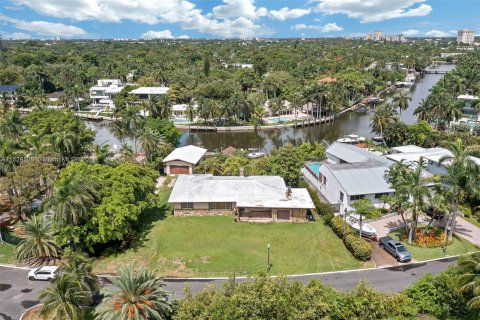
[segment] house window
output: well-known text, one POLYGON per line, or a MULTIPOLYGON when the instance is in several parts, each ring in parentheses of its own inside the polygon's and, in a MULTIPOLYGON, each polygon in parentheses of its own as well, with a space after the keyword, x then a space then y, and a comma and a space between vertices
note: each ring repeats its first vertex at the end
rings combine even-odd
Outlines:
POLYGON ((339 196, 340 202, 342 202, 343 204, 344 198, 344 193, 340 191, 339 196))
POLYGON ((360 200, 361 199, 365 198, 365 195, 353 195, 351 196, 350 197, 350 201, 360 200))
POLYGON ((387 193, 379 193, 375 194, 375 199, 379 199, 383 196, 387 196, 389 194, 387 193))
POLYGON ((209 203, 209 210, 231 210, 232 208, 232 203, 228 202, 227 203, 221 202, 211 202, 213 203, 209 203))
POLYGON ((192 202, 184 202, 182 203, 181 204, 181 209, 193 209, 193 207, 194 207, 192 202))

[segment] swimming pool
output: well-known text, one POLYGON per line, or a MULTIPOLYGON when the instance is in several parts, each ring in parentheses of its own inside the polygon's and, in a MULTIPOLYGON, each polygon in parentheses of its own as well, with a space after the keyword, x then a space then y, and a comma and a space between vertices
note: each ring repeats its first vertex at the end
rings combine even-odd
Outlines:
POLYGON ((269 118, 270 121, 275 122, 288 122, 293 120, 292 118, 288 117, 273 117, 269 118))
POLYGON ((192 123, 188 120, 184 119, 171 119, 172 120, 169 120, 175 124, 187 124, 192 123))
POLYGON ((321 165, 321 163, 317 162, 313 162, 311 163, 307 163, 306 166, 311 172, 317 175, 319 174, 319 170, 321 165))

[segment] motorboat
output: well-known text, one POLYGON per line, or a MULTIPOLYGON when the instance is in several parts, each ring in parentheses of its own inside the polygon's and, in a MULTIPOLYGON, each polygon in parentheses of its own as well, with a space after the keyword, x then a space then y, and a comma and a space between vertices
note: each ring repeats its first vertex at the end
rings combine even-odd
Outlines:
MULTIPOLYGON (((372 226, 370 224, 363 222, 365 219, 364 217, 358 214, 347 214, 346 221, 356 232, 360 233, 360 224, 361 226, 361 230, 362 236, 364 236, 368 238, 372 238, 376 236, 376 229, 372 226), (360 220, 362 220, 361 224, 360 220)), ((340 215, 343 216, 343 214, 340 215)))
POLYGON ((266 156, 266 153, 258 151, 258 149, 252 148, 251 148, 247 150, 250 151, 247 156, 252 159, 255 159, 260 158, 266 156))
POLYGON ((336 141, 341 143, 352 144, 356 144, 361 143, 366 141, 366 139, 365 137, 361 137, 355 134, 352 134, 348 135, 343 138, 337 139, 336 141))

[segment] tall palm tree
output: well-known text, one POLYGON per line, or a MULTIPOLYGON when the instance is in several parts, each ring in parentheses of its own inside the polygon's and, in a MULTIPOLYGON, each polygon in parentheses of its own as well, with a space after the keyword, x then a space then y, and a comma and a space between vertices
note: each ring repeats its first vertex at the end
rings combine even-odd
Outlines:
POLYGON ((398 114, 396 110, 392 106, 387 104, 388 105, 382 105, 376 108, 374 113, 371 118, 371 122, 370 126, 372 129, 372 131, 383 136, 384 131, 387 126, 397 121, 398 119, 398 114))
POLYGON ((61 224, 70 224, 77 225, 87 218, 89 209, 94 205, 99 195, 98 187, 96 181, 85 179, 83 170, 78 172, 74 172, 60 179, 54 187, 52 195, 42 203, 42 208, 45 212, 52 211, 55 221, 61 224))
POLYGON ((387 172, 386 175, 387 179, 391 184, 396 193, 405 195, 409 202, 408 206, 411 215, 408 239, 409 245, 415 239, 419 215, 426 202, 431 196, 429 185, 431 181, 423 176, 423 171, 426 165, 422 157, 413 169, 402 161, 394 164, 387 172))
POLYGON ((0 124, 2 133, 6 136, 12 138, 15 142, 19 142, 20 137, 24 132, 24 128, 22 122, 20 114, 17 110, 13 110, 5 114, 0 124))
POLYGON ((73 132, 55 132, 51 137, 51 142, 54 149, 58 153, 63 156, 73 156, 77 150, 78 146, 77 136, 73 132))
POLYGON ((130 133, 133 134, 134 142, 134 148, 135 154, 137 151, 137 147, 135 131, 140 127, 142 126, 142 123, 143 119, 139 114, 140 109, 138 106, 132 105, 128 105, 125 109, 121 114, 122 120, 124 122, 125 126, 130 133))
POLYGON ((94 146, 93 151, 95 155, 95 163, 100 164, 105 164, 106 160, 110 153, 110 147, 109 145, 104 143, 105 144, 100 145, 96 144, 94 146))
POLYGON ((397 107, 399 110, 400 115, 402 110, 406 110, 409 106, 409 103, 412 99, 404 90, 400 90, 398 93, 393 96, 393 105, 397 107))
POLYGON ((422 99, 419 104, 417 108, 414 112, 415 113, 413 114, 417 116, 417 120, 420 121, 424 120, 425 121, 429 121, 431 117, 431 111, 430 107, 429 102, 428 100, 422 99))
POLYGON ((188 121, 193 122, 197 113, 197 110, 195 106, 194 102, 190 101, 187 105, 186 110, 185 109, 187 120, 190 120, 188 121))
POLYGON ((100 286, 97 276, 92 273, 93 267, 92 259, 77 251, 68 251, 62 258, 59 269, 59 275, 69 275, 72 277, 72 281, 76 283, 78 287, 82 290, 88 290, 93 294, 97 293, 100 286))
POLYGON ((40 219, 35 216, 33 216, 24 223, 25 233, 20 242, 17 248, 17 260, 28 264, 29 265, 39 265, 54 260, 58 260, 61 249, 60 246, 56 243, 52 229, 52 222, 47 219, 40 219))
POLYGON ((147 159, 151 160, 153 153, 157 150, 167 146, 167 143, 164 135, 160 134, 158 131, 154 130, 149 127, 144 127, 139 130, 136 133, 138 139, 141 147, 145 154, 147 159))
POLYGON ((53 282, 40 293, 39 297, 43 304, 41 314, 49 319, 58 319, 81 320, 83 319, 83 312, 81 306, 91 304, 91 297, 89 291, 78 287, 73 275, 59 274, 53 282))
POLYGON ((464 146, 463 142, 460 138, 452 142, 448 141, 443 142, 443 145, 452 152, 452 156, 445 156, 440 159, 440 164, 446 165, 447 173, 441 177, 441 181, 447 186, 445 191, 450 198, 451 206, 450 210, 452 218, 451 225, 448 235, 448 240, 452 241, 456 218, 458 214, 458 205, 466 198, 467 194, 472 193, 480 192, 480 168, 469 156, 477 152, 480 152, 480 146, 464 146))
POLYGON ((171 117, 172 113, 172 104, 170 99, 168 95, 161 95, 158 102, 159 106, 159 116, 163 119, 168 119, 171 117))
POLYGON ((461 274, 459 278, 457 283, 460 291, 463 292, 471 293, 473 297, 469 300, 467 305, 472 308, 480 308, 480 254, 476 253, 465 258, 459 261, 459 269, 461 274))
POLYGON ((142 267, 139 271, 135 271, 132 264, 119 270, 119 275, 114 280, 114 288, 112 292, 106 294, 104 299, 97 307, 95 311, 96 319, 103 320, 109 320, 132 319, 138 320, 157 319, 168 319, 171 312, 171 308, 168 302, 168 294, 163 288, 164 285, 161 279, 156 277, 154 273, 142 267))

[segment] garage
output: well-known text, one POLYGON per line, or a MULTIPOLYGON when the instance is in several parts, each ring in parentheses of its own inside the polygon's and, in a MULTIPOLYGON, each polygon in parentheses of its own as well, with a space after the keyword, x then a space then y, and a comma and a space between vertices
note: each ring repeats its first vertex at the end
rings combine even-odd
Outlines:
POLYGON ((170 174, 189 174, 189 166, 171 165, 170 166, 170 174))
POLYGON ((278 210, 277 211, 277 220, 290 220, 291 218, 291 210, 285 209, 280 209, 278 210))

